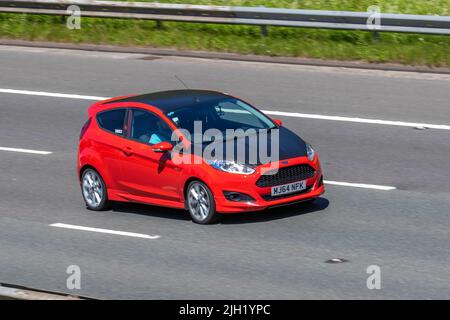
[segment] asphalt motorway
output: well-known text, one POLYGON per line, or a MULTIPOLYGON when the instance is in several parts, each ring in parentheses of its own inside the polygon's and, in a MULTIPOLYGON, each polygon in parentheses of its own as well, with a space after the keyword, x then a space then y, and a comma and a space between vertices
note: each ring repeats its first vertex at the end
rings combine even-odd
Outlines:
POLYGON ((427 129, 405 126, 287 116, 280 117, 285 125, 298 133, 318 150, 327 180, 351 185, 327 184, 327 192, 315 204, 290 206, 261 213, 229 215, 219 224, 208 226, 193 225, 185 211, 133 204, 115 204, 112 210, 100 213, 87 211, 81 197, 76 171, 76 155, 79 131, 86 118, 86 109, 94 100, 7 92, 2 89, 108 97, 127 94, 182 88, 175 75, 192 88, 204 88, 228 92, 254 103, 263 110, 444 125, 450 125, 450 75, 300 66, 122 54, 0 47, 0 282, 102 298, 185 299, 450 299, 450 129, 427 129), (55 223, 128 232, 153 236, 149 238, 53 227, 55 223), (81 271, 81 290, 71 290, 66 287, 67 267, 78 265, 81 271), (381 290, 367 289, 367 267, 378 265, 381 271, 381 290), (396 187, 390 191, 351 186, 357 183, 396 187), (11 151, 8 147, 52 152, 44 154, 11 151), (331 264, 325 261, 340 257, 348 262, 331 264))

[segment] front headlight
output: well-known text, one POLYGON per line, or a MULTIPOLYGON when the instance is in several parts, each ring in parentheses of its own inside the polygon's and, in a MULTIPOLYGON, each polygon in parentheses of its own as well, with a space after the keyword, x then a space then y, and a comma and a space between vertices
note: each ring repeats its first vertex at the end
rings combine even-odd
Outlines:
POLYGON ((255 169, 246 165, 237 163, 233 161, 221 160, 206 160, 207 163, 216 169, 226 172, 230 173, 241 174, 251 174, 255 172, 255 169))
POLYGON ((312 146, 308 143, 306 145, 306 150, 308 159, 311 161, 313 161, 315 157, 315 152, 312 146))

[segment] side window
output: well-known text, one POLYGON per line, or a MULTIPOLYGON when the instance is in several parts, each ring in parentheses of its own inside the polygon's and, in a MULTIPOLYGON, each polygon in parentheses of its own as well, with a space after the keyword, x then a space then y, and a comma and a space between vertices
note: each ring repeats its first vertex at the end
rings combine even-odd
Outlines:
POLYGON ((126 113, 126 109, 117 109, 103 112, 97 115, 97 120, 101 128, 116 134, 120 135, 124 135, 124 122, 126 113))
POLYGON ((168 124, 157 116, 147 111, 135 109, 132 110, 131 127, 131 132, 130 134, 131 138, 151 145, 156 144, 162 142, 171 142, 172 131, 168 124))

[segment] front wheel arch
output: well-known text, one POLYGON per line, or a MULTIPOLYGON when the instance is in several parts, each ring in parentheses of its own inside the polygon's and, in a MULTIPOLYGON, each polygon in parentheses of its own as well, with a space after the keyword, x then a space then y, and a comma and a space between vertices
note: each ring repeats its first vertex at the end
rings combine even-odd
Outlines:
MULTIPOLYGON (((189 180, 188 178, 184 184, 183 191, 183 201, 185 202, 187 194, 189 184, 194 181, 198 181, 205 184, 209 189, 213 195, 214 196, 215 196, 214 193, 210 187, 205 181, 200 178, 196 177, 190 177, 189 180)), ((189 209, 186 207, 186 203, 185 205, 185 209, 189 209)))
POLYGON ((185 187, 185 196, 184 205, 186 209, 190 214, 193 222, 200 224, 212 224, 216 223, 221 220, 222 216, 221 214, 217 212, 216 207, 216 201, 213 193, 210 187, 204 182, 200 179, 190 178, 185 187), (209 204, 209 211, 208 215, 205 219, 199 220, 195 213, 193 214, 188 204, 189 198, 188 200, 188 195, 189 187, 195 183, 202 184, 205 190, 209 195, 210 200, 209 204))

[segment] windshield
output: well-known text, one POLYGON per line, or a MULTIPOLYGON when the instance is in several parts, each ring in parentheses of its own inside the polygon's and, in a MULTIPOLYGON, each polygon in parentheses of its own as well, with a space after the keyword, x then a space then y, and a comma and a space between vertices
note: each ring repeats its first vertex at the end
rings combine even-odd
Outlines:
POLYGON ((166 114, 175 124, 178 128, 187 130, 191 135, 194 134, 194 122, 198 121, 201 122, 202 134, 209 129, 216 129, 224 133, 229 129, 235 130, 240 129, 246 130, 251 129, 259 130, 260 129, 269 129, 275 126, 272 120, 254 108, 242 101, 234 98, 222 98, 199 103, 194 105, 170 111, 166 114))

